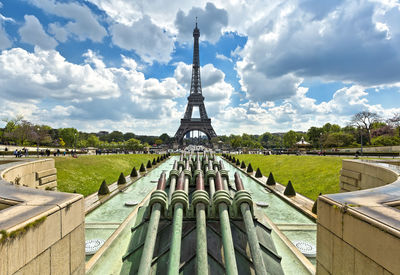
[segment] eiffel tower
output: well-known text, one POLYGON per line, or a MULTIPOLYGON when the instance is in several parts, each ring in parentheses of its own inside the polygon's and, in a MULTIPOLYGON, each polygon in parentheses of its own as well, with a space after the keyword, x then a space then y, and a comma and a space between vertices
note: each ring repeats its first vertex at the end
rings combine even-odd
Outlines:
POLYGON ((196 26, 194 30, 193 29, 194 44, 192 74, 190 94, 188 98, 188 102, 184 116, 181 122, 180 126, 175 135, 176 141, 181 144, 185 135, 189 132, 195 130, 202 132, 210 139, 217 136, 211 124, 211 120, 212 119, 208 118, 204 103, 204 97, 202 94, 201 82, 200 73, 199 50, 199 42, 200 32, 197 26, 197 17, 196 19, 196 26), (199 107, 200 118, 192 118, 193 107, 199 107))

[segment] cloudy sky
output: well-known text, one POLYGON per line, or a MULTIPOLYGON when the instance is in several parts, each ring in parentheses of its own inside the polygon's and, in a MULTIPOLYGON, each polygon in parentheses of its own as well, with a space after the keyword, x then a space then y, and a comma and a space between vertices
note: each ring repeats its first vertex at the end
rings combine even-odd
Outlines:
POLYGON ((400 111, 400 3, 396 0, 329 0, 246 1, 242 0, 198 1, 156 0, 103 0, 69 1, 47 0, 0 0, 0 118, 10 118, 21 113, 29 121, 56 127, 74 127, 84 131, 117 130, 156 135, 166 132, 172 136, 177 130, 185 109, 190 86, 194 20, 197 15, 201 34, 200 55, 202 84, 206 107, 217 134, 278 132, 290 130, 306 130, 311 126, 320 126, 328 122, 345 125, 354 113, 364 110, 376 112, 386 118, 400 111))

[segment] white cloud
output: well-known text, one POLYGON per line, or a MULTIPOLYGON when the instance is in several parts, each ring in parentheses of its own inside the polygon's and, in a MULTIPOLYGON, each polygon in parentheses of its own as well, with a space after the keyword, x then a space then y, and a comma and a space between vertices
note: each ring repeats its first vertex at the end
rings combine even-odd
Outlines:
POLYGON ((35 16, 31 15, 25 15, 24 17, 25 21, 24 25, 19 29, 19 33, 21 37, 21 41, 32 45, 37 46, 45 50, 54 49, 58 44, 55 39, 49 36, 44 30, 40 22, 35 16))
POLYGON ((49 33, 50 33, 60 42, 65 42, 68 40, 68 36, 69 34, 67 30, 58 23, 51 23, 50 25, 49 23, 48 29, 49 33))
POLYGON ((122 24, 113 24, 110 28, 113 43, 121 48, 129 50, 134 50, 145 62, 150 63, 157 61, 161 63, 167 63, 171 58, 171 54, 174 49, 174 43, 171 37, 164 31, 153 23, 149 17, 146 16, 130 25, 130 26, 122 24))
POLYGON ((226 61, 233 62, 233 60, 222 54, 216 53, 216 58, 222 60, 226 61))
MULTIPOLYGON (((63 27, 67 32, 72 34, 76 38, 80 40, 84 40, 89 39, 95 42, 101 42, 107 34, 107 32, 103 26, 97 21, 97 19, 86 5, 75 3, 77 2, 66 3, 56 2, 52 0, 30 0, 33 4, 42 9, 46 12, 69 20, 63 27)), ((60 36, 60 30, 61 26, 57 26, 57 32, 60 36)))
POLYGON ((9 36, 5 30, 3 26, 2 22, 0 22, 0 50, 5 49, 6 49, 12 46, 12 43, 9 37, 9 36))
POLYGON ((46 51, 36 47, 34 53, 30 53, 20 48, 14 48, 2 52, 0 56, 0 92, 4 98, 12 98, 22 100, 49 98, 80 101, 89 99, 93 96, 103 98, 108 98, 118 96, 120 92, 117 85, 114 84, 113 74, 103 68, 92 68, 89 64, 77 65, 69 62, 56 51, 52 50, 46 51), (13 67, 8 65, 13 63, 13 67))
POLYGON ((4 15, 0 14, 0 21, 9 22, 15 23, 15 20, 13 18, 2 16, 4 15))
MULTIPOLYGON (((12 42, 9 36, 4 27, 5 23, 15 23, 15 20, 12 18, 4 16, 1 13, 0 15, 0 50, 5 49, 6 49, 12 46, 12 42)), ((1 9, 3 5, 0 1, 0 7, 1 9)))
POLYGON ((299 3, 295 1, 287 1, 268 8, 264 14, 250 24, 245 32, 248 34, 248 41, 243 49, 237 52, 242 59, 237 64, 238 73, 241 79, 240 83, 248 98, 259 101, 287 98, 295 94, 297 89, 303 78, 316 77, 332 81, 341 81, 365 86, 386 85, 392 85, 400 81, 397 69, 400 65, 400 59, 397 46, 400 41, 400 25, 397 20, 392 19, 400 17, 400 8, 380 3, 345 1, 332 1, 326 2, 306 0, 299 3))
POLYGON ((146 79, 143 73, 136 70, 136 62, 132 59, 123 56, 123 67, 107 67, 100 56, 90 50, 84 54, 85 60, 84 64, 74 64, 67 61, 56 51, 52 50, 47 51, 37 48, 33 54, 19 48, 15 48, 0 53, 0 94, 3 99, 2 104, 9 106, 17 105, 32 108, 29 112, 21 112, 24 108, 1 108, 0 117, 12 117, 20 113, 33 122, 44 123, 58 127, 74 126, 84 130, 91 129, 116 129, 123 130, 122 125, 131 131, 144 134, 158 133, 159 128, 154 126, 154 121, 166 131, 173 132, 182 115, 183 110, 178 111, 176 99, 184 97, 187 92, 174 78, 167 78, 160 80, 152 78, 146 79))
POLYGON ((226 27, 228 23, 228 14, 226 10, 217 8, 213 3, 207 2, 207 3, 204 9, 194 7, 186 14, 180 9, 176 15, 175 24, 179 32, 179 37, 185 40, 191 40, 193 32, 195 19, 197 16, 198 23, 201 30, 201 38, 213 43, 217 42, 220 36, 221 36, 222 28, 226 27))

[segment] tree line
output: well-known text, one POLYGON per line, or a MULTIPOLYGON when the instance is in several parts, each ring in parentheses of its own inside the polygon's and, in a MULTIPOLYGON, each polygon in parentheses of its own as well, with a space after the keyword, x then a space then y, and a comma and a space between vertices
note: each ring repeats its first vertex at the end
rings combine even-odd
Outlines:
MULTIPOLYGON (((311 127, 305 132, 291 130, 284 133, 272 133, 266 132, 260 135, 243 134, 239 135, 219 136, 211 140, 213 144, 223 143, 226 147, 255 149, 292 148, 303 137, 314 148, 357 147, 361 145, 382 146, 400 145, 400 114, 395 114, 392 118, 384 120, 375 113, 363 111, 354 115, 348 125, 342 127, 336 124, 327 123, 321 127, 311 127)), ((172 145, 174 139, 165 133, 159 136, 136 135, 130 132, 124 133, 119 131, 91 133, 82 132, 74 128, 53 128, 47 125, 34 124, 26 120, 21 116, 10 119, 4 119, 5 127, 0 129, 0 142, 4 144, 26 146, 37 146, 35 145, 54 147, 85 148, 89 147, 104 148, 122 148, 134 150, 140 150, 151 145, 172 145)))
POLYGON ((244 148, 257 149, 266 148, 270 149, 279 148, 293 148, 298 141, 303 137, 306 141, 310 143, 312 148, 320 149, 325 148, 350 147, 359 147, 360 145, 379 146, 387 146, 400 145, 400 114, 395 114, 392 118, 385 120, 373 112, 364 111, 356 114, 352 117, 350 122, 346 126, 342 127, 336 124, 327 123, 321 127, 312 126, 305 132, 291 130, 285 133, 274 133, 266 132, 261 135, 251 135, 245 134, 239 135, 221 136, 217 138, 233 148, 244 148))

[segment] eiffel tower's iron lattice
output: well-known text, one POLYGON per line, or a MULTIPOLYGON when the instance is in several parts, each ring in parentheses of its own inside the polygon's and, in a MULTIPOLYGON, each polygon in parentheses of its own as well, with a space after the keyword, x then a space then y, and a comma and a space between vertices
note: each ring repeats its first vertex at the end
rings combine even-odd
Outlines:
POLYGON ((187 133, 191 131, 196 130, 200 131, 207 135, 209 141, 212 138, 217 136, 211 124, 211 120, 208 116, 205 108, 204 101, 204 97, 202 93, 200 72, 199 49, 199 42, 200 32, 197 26, 197 21, 196 26, 193 31, 194 43, 193 58, 192 73, 190 94, 188 98, 188 101, 185 113, 178 130, 175 135, 175 138, 178 143, 182 143, 183 138, 187 133), (200 118, 192 118, 193 110, 194 106, 199 108, 200 118))

